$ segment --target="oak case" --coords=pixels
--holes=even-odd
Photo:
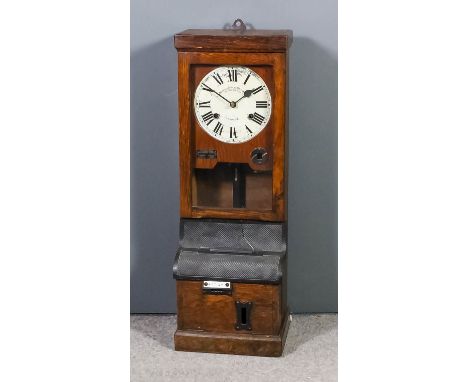
[[[174,276],[177,280],[177,299],[178,313],[177,330],[174,336],[175,350],[266,356],[280,356],[283,350],[289,325],[286,282],[287,223],[287,201],[288,49],[292,42],[292,31],[248,30],[244,31],[222,30],[187,30],[173,36],[178,53],[180,200],[181,233],[180,245],[174,266]],[[271,116],[267,124],[259,134],[244,143],[230,144],[215,139],[203,130],[194,114],[194,96],[196,88],[207,73],[220,66],[240,66],[250,68],[263,79],[271,94]],[[224,277],[205,278],[199,274],[178,274],[180,255],[184,251],[191,256],[230,256],[240,258],[251,256],[256,259],[267,256],[279,258],[278,273],[282,276],[273,280],[228,278]],[[189,224],[199,230],[198,225],[242,226],[242,239],[245,227],[257,225],[253,231],[259,232],[263,229],[282,229],[280,251],[268,254],[257,248],[247,255],[241,247],[233,244],[228,249],[219,247],[201,248],[192,242],[184,248],[184,227]],[[242,208],[234,207],[233,186],[231,182],[231,163],[245,173],[245,204]],[[232,287],[228,292],[221,290],[221,294],[204,293],[204,280],[224,280]],[[259,147],[265,149],[269,156],[267,162],[259,163],[251,160],[251,152]],[[198,157],[197,151],[208,151],[217,153],[212,157]],[[247,326],[243,326],[245,315],[249,316]],[[239,304],[243,306],[240,319]]]
[[[178,52],[179,73],[179,141],[180,173],[180,216],[188,218],[198,218],[211,217],[229,219],[250,219],[268,221],[284,221],[286,217],[285,200],[286,196],[285,159],[285,147],[287,134],[285,105],[287,101],[286,88],[287,58],[285,53],[240,53]],[[272,97],[272,115],[268,124],[259,135],[251,140],[241,144],[231,145],[217,141],[203,131],[194,117],[193,108],[193,98],[194,90],[202,76],[215,66],[236,65],[249,67],[260,74],[269,87]],[[265,210],[222,208],[201,208],[193,206],[194,192],[196,192],[194,178],[194,169],[201,168],[212,168],[219,162],[233,162],[248,163],[252,149],[260,146],[269,148],[271,155],[271,162],[266,166],[260,167],[250,162],[249,166],[255,170],[271,170],[271,210]],[[211,160],[196,159],[194,153],[199,149],[208,147],[217,150],[219,158]]]

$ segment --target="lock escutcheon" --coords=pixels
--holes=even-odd
[[[247,302],[235,301],[237,320],[235,327],[236,330],[248,330],[248,331],[252,330],[251,319],[251,313],[253,302]]]
[[[253,163],[257,164],[261,164],[265,163],[268,159],[268,155],[267,151],[263,148],[261,147],[257,147],[259,148],[255,148],[251,153],[251,159]]]

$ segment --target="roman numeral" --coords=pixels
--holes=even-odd
[[[208,125],[214,120],[214,117],[212,112],[210,111],[202,115],[202,118],[204,122]]]
[[[251,75],[249,74],[246,78],[243,84],[245,85],[249,79]]]
[[[202,90],[209,91],[207,92],[212,92],[213,90],[203,83],[202,86]]]
[[[218,74],[220,73],[215,73],[213,76],[213,77],[220,85],[223,84],[223,81],[220,75]]]
[[[256,108],[267,108],[268,104],[267,106],[267,101],[256,101]]]
[[[199,108],[206,108],[210,107],[210,101],[205,101],[207,102],[199,102],[198,104]]]
[[[251,131],[247,125],[245,125],[246,129],[252,134],[253,134],[252,129]]]
[[[230,138],[237,138],[237,136],[236,132],[235,127],[230,127]]]
[[[237,70],[228,70],[229,80],[232,82],[237,82]]]
[[[256,94],[262,90],[263,90],[263,86],[261,86],[257,87],[257,88],[253,90],[253,94]]]
[[[223,130],[223,125],[219,122],[218,121],[216,126],[215,126],[214,130],[213,130],[215,134],[221,135]]]
[[[253,121],[260,125],[264,121],[265,117],[264,117],[256,112],[255,112],[251,118]]]

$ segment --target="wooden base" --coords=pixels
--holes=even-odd
[[[280,357],[282,354],[285,343],[289,326],[289,314],[285,314],[279,335],[260,335],[249,334],[244,332],[232,334],[228,333],[195,331],[193,330],[177,330],[174,335],[175,351],[184,351],[214,353],[260,356]]]

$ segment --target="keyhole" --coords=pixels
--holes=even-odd
[[[235,302],[236,306],[236,314],[237,316],[235,328],[237,330],[251,330],[250,315],[251,314],[252,302],[243,302],[237,301]]]
[[[257,148],[255,148],[251,153],[251,159],[254,163],[258,164],[262,164],[266,162],[268,158],[268,155],[265,149],[266,148],[259,147]]]
[[[246,307],[242,307],[241,310],[241,322],[243,325],[247,324],[247,311]]]

